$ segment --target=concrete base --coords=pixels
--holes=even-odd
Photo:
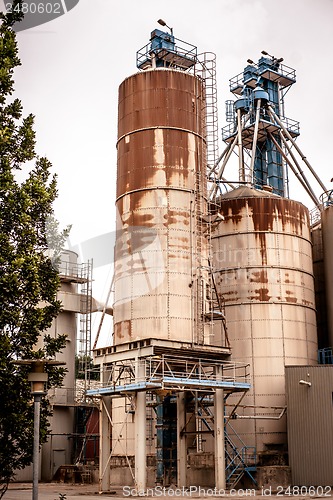
[[[214,452],[202,452],[200,453],[188,453],[187,472],[187,486],[215,487],[215,467]]]
[[[111,458],[110,465],[111,469],[110,478],[110,485],[114,487],[117,486],[129,486],[134,487],[134,480],[132,476],[131,471],[128,465],[129,460],[133,474],[135,469],[135,461],[134,456],[129,456],[127,461],[125,456],[115,456]],[[147,473],[147,487],[151,488],[155,486],[156,472],[156,466],[150,464],[156,458],[154,457],[147,456],[147,465],[146,469]]]
[[[270,488],[272,492],[276,492],[279,486],[285,488],[291,485],[291,470],[289,466],[264,466],[262,467],[257,467],[257,471],[256,478],[259,488]]]

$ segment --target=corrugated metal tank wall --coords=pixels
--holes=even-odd
[[[201,81],[192,75],[179,71],[163,69],[141,72],[129,77],[119,87],[119,98],[117,192],[117,234],[115,250],[115,291],[114,316],[115,344],[142,338],[180,339],[186,341],[193,341],[195,309],[192,284],[196,266],[195,211],[198,201],[204,211],[204,187],[199,202],[194,195],[198,182],[204,186],[206,148],[203,133],[205,114],[204,89]]]
[[[308,211],[302,204],[262,191],[241,187],[221,197],[218,203],[220,213],[225,217],[213,235],[213,256],[218,291],[225,300],[227,324],[233,359],[250,363],[253,388],[241,403],[248,405],[263,406],[285,406],[284,364],[317,364],[317,345],[313,271]],[[255,445],[259,451],[286,443],[286,421],[284,416],[281,420],[236,420],[233,424],[247,445]],[[257,408],[256,415],[268,412],[264,409]],[[254,413],[248,409],[245,414]]]
[[[333,205],[329,205],[323,210],[321,214],[324,257],[325,282],[326,288],[327,319],[328,323],[328,345],[323,347],[333,347],[333,257],[332,259],[333,251]]]

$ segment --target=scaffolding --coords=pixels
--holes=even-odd
[[[91,356],[91,326],[92,304],[92,272],[93,264],[91,259],[84,263],[74,263],[65,261],[61,261],[59,268],[59,273],[61,281],[65,283],[75,284],[79,287],[78,291],[80,299],[80,303],[78,308],[79,316],[79,333],[76,340],[76,356],[78,361],[77,374],[80,378],[84,380],[84,387],[80,388],[81,396],[84,395],[85,391],[89,386],[92,359]]]

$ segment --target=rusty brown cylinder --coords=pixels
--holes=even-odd
[[[239,420],[234,424],[246,444],[256,446],[259,452],[273,446],[286,445],[286,423],[285,416],[279,420],[258,418],[262,414],[277,416],[279,412],[260,408],[286,405],[284,365],[317,364],[317,342],[314,285],[312,255],[308,210],[301,203],[245,187],[241,187],[219,199],[219,211],[224,217],[213,236],[213,251],[217,288],[225,301],[228,332],[234,360],[249,363],[252,376],[252,389],[242,402],[248,405],[254,405],[258,410],[247,410],[245,414],[256,412],[257,419]]]
[[[114,316],[115,344],[145,338],[179,339],[192,342],[194,316],[192,283],[196,264],[193,255],[195,232],[194,192],[199,178],[203,181],[206,149],[203,133],[205,109],[203,82],[192,75],[180,71],[168,70],[155,70],[138,73],[126,79],[119,87],[117,189],[117,234],[115,252],[115,291]]]

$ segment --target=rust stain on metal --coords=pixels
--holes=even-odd
[[[119,87],[118,132],[118,138],[131,131],[146,127],[165,126],[177,127],[192,130],[202,136],[204,106],[199,102],[203,100],[204,91],[202,82],[197,78],[187,73],[168,70],[162,71],[150,71],[138,73],[126,79]],[[198,105],[193,108],[193,98]]]
[[[267,265],[267,251],[266,234],[271,231],[274,231],[275,227],[282,227],[282,230],[292,234],[303,236],[308,226],[308,213],[306,208],[301,204],[295,201],[283,198],[265,196],[261,197],[257,195],[252,197],[230,198],[220,198],[218,203],[220,212],[224,217],[224,223],[232,222],[236,227],[244,224],[245,218],[252,219],[253,229],[258,240],[261,255],[262,265]]]
[[[250,300],[257,300],[261,302],[269,302],[270,298],[271,300],[271,295],[269,295],[269,291],[268,288],[260,288],[254,290],[255,295],[252,295],[247,298]]]
[[[167,227],[174,224],[178,225],[180,223],[186,226],[189,226],[190,222],[190,215],[189,211],[181,211],[170,210],[162,217],[166,220],[163,224],[166,228]]]
[[[181,280],[191,281],[192,273],[191,247],[193,238],[190,221],[193,197],[198,178],[205,175],[206,144],[204,139],[205,109],[204,89],[202,81],[193,75],[173,70],[158,70],[138,73],[126,79],[119,87],[117,161],[117,236],[115,252],[115,288],[117,300],[114,309],[117,320],[114,331],[119,342],[131,338],[135,331],[135,336],[156,335],[162,338],[170,338],[170,321],[151,322],[151,311],[147,309],[147,297],[134,299],[128,290],[130,277],[136,273],[135,287],[140,281],[138,273],[142,276],[144,291],[152,283],[167,288],[167,296],[177,295]],[[175,314],[181,326],[184,319],[184,338],[191,340],[193,335],[186,306],[178,311],[168,313],[168,318]],[[148,249],[146,261],[134,251],[149,244],[150,232],[156,236],[155,247]],[[138,326],[132,326],[133,310],[141,312],[140,322],[146,319],[148,327],[137,333]],[[160,302],[161,289],[157,287],[150,290],[152,301]],[[181,275],[178,282],[172,277],[180,271]],[[138,228],[134,235],[130,228]],[[178,301],[180,309],[184,301]],[[189,305],[192,298],[189,293]]]
[[[312,302],[305,299],[302,299],[302,304],[306,306],[313,306],[313,303]]]
[[[292,297],[286,296],[285,298],[286,302],[293,303],[297,303],[297,299],[296,297]]]
[[[293,292],[288,290],[284,293],[286,293],[286,297],[285,298],[286,302],[292,303],[296,303],[298,302],[296,297],[295,297]]]
[[[267,270],[259,270],[261,271],[253,272],[251,273],[250,282],[259,283],[268,283]]]
[[[131,323],[129,320],[127,320],[114,324],[114,328],[115,336],[116,339],[123,339],[126,335],[126,337],[131,338],[132,336],[131,327]]]

